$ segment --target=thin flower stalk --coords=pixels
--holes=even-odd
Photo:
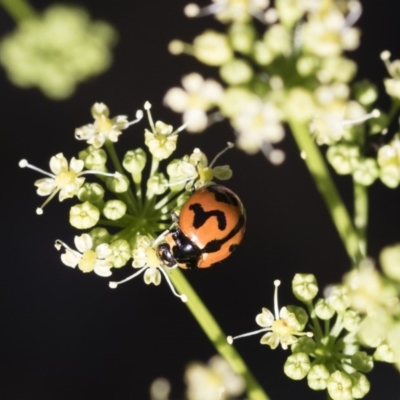
[[[33,7],[27,1],[23,0],[0,0],[0,3],[2,6],[14,20],[15,22],[19,22],[29,18],[33,18],[37,16],[37,15]]]
[[[186,294],[188,301],[185,303],[189,310],[197,321],[206,335],[219,353],[222,356],[227,360],[234,372],[242,375],[246,382],[248,398],[254,400],[268,400],[269,398],[252,374],[250,370],[234,347],[228,344],[226,340],[226,335],[184,276],[182,272],[175,268],[170,275],[171,280],[178,292]]]
[[[295,122],[291,122],[290,126],[294,137],[300,150],[305,156],[305,162],[309,171],[312,176],[317,187],[326,204],[331,217],[349,257],[354,265],[363,257],[360,249],[360,239],[357,233],[347,210],[334,184],[329,172],[326,164],[316,144],[312,139],[306,126]]]
[[[369,203],[368,196],[368,187],[353,181],[354,187],[354,225],[357,231],[359,239],[360,251],[363,257],[367,257],[367,238],[368,216],[368,207]]]

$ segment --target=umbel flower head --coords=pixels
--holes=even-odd
[[[136,114],[136,119],[130,122],[125,115],[109,118],[109,108],[103,103],[98,102],[91,107],[94,123],[85,125],[75,130],[75,138],[90,145],[79,153],[79,158],[72,157],[69,163],[61,152],[50,159],[50,173],[30,164],[25,160],[20,161],[20,167],[27,167],[47,176],[35,182],[39,196],[49,196],[37,212],[41,214],[45,205],[58,194],[59,200],[70,199],[75,202],[69,211],[69,222],[76,229],[89,231],[75,237],[76,250],[72,249],[64,241],[56,240],[57,249],[66,249],[60,258],[65,265],[102,276],[110,276],[114,268],[124,267],[130,262],[136,272],[124,280],[109,282],[112,288],[143,273],[145,283],[158,286],[164,276],[173,293],[183,301],[187,300],[186,296],[177,292],[168,276],[173,273],[170,267],[165,267],[159,256],[158,246],[172,227],[177,225],[177,218],[172,220],[193,190],[202,185],[211,183],[215,178],[227,179],[233,174],[228,166],[216,166],[215,162],[232,144],[220,152],[209,165],[206,155],[197,148],[190,155],[168,160],[176,150],[178,137],[184,126],[177,129],[161,121],[153,121],[150,102],[146,102],[145,107],[150,127],[144,130],[144,140],[147,150],[140,148],[128,149],[121,162],[114,146],[123,130],[138,122],[143,114],[140,109]],[[93,175],[97,182],[86,182],[87,175]],[[145,167],[149,161],[150,167]]]
[[[357,0],[341,2],[330,0],[322,1],[262,0],[213,0],[211,4],[202,8],[193,2],[185,7],[185,12],[188,17],[211,15],[224,24],[228,25],[224,32],[208,29],[196,36],[191,44],[176,40],[170,43],[169,49],[172,54],[188,54],[207,66],[217,68],[224,85],[220,85],[217,98],[206,95],[206,82],[202,78],[193,74],[184,77],[182,81],[185,90],[173,88],[168,91],[165,100],[168,106],[175,111],[183,114],[183,118],[192,131],[200,131],[211,122],[228,118],[235,131],[238,147],[251,154],[262,151],[270,162],[278,164],[284,161],[284,153],[274,147],[284,139],[285,123],[308,125],[313,121],[313,132],[318,144],[333,144],[344,138],[349,131],[348,122],[361,123],[360,118],[369,113],[364,110],[360,115],[343,115],[349,106],[351,93],[349,83],[356,73],[356,64],[346,58],[344,52],[357,48],[359,41],[359,30],[353,26],[361,15],[361,3]],[[377,177],[377,169],[372,161],[360,159],[355,174],[358,180],[368,184]],[[197,86],[187,84],[196,76]],[[262,22],[256,28],[252,17]]]
[[[256,323],[263,328],[262,329],[233,337],[229,336],[227,339],[230,344],[236,339],[264,332],[266,332],[262,337],[260,342],[269,346],[273,349],[276,349],[280,343],[282,348],[286,350],[291,345],[297,342],[299,336],[305,336],[312,337],[312,332],[302,332],[307,322],[307,317],[304,311],[300,307],[294,308],[293,306],[283,307],[279,310],[278,303],[277,289],[280,284],[280,280],[275,280],[274,283],[275,287],[274,296],[274,313],[264,307],[261,313],[256,316]]]
[[[5,37],[0,44],[0,62],[5,69],[10,80],[16,85],[23,88],[38,87],[46,96],[57,100],[64,99],[72,95],[77,85],[91,77],[103,73],[111,64],[112,60],[111,47],[116,41],[117,34],[111,26],[104,22],[93,22],[85,10],[80,8],[61,5],[52,5],[45,10],[43,14],[20,22],[16,30]]]

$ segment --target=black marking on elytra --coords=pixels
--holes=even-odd
[[[230,240],[233,237],[242,229],[245,224],[246,219],[244,211],[243,213],[240,217],[235,227],[230,231],[228,235],[221,239],[215,239],[211,241],[202,249],[201,250],[202,253],[210,253],[219,251],[223,244]]]
[[[214,194],[215,199],[217,202],[221,202],[232,205],[238,207],[239,207],[239,201],[236,195],[223,187],[218,185],[210,185],[206,187],[208,191]]]
[[[204,211],[203,207],[198,203],[191,204],[188,208],[194,212],[193,227],[197,229],[204,225],[208,219],[212,217],[216,217],[218,225],[218,229],[222,231],[226,229],[227,223],[225,213],[219,210]]]
[[[229,251],[230,252],[232,253],[235,249],[236,251],[236,249],[238,246],[238,244],[233,244],[231,246],[230,244]]]

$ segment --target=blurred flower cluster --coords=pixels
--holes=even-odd
[[[191,362],[186,368],[184,376],[186,387],[185,399],[190,400],[228,400],[233,399],[238,400],[243,398],[246,386],[244,379],[239,375],[233,372],[229,364],[221,356],[214,356],[206,364],[199,362]],[[150,390],[150,396],[151,400],[169,400],[171,387],[168,381],[164,378],[158,378],[152,384]]]
[[[302,124],[307,126],[318,144],[328,146],[327,158],[338,174],[351,174],[356,184],[369,185],[379,178],[387,187],[396,188],[400,182],[399,133],[391,139],[383,135],[399,108],[400,88],[400,60],[390,61],[390,52],[384,51],[381,56],[391,77],[384,80],[386,91],[394,103],[388,114],[373,108],[379,96],[376,86],[367,81],[351,83],[357,71],[357,64],[346,56],[346,52],[357,49],[361,32],[354,25],[361,14],[361,3],[357,0],[336,1],[332,0],[304,1],[283,0],[235,1],[213,0],[212,4],[204,8],[191,3],[184,9],[188,17],[212,15],[225,26],[223,31],[207,30],[196,37],[191,45],[176,39],[170,43],[170,51],[174,54],[188,53],[202,63],[218,69],[221,82],[210,78],[204,78],[195,71],[182,77],[182,88],[174,87],[167,92],[163,102],[173,110],[182,114],[189,132],[200,132],[213,122],[228,118],[236,134],[238,146],[250,154],[261,150],[272,163],[278,164],[284,160],[284,152],[273,147],[284,138],[285,125]]]
[[[205,79],[196,73],[189,74],[182,79],[183,88],[173,88],[165,95],[165,103],[175,111],[183,113],[184,120],[189,122],[188,131],[198,132],[205,128],[215,118],[215,114],[208,114],[213,110],[230,121],[236,133],[239,147],[250,153],[262,150],[274,161],[282,160],[282,156],[271,148],[284,138],[284,122],[314,123],[314,135],[319,143],[331,143],[339,140],[345,134],[342,122],[354,105],[350,98],[351,91],[349,83],[356,73],[356,64],[345,57],[344,52],[358,48],[360,31],[353,26],[361,12],[361,4],[355,0],[337,2],[333,0],[309,1],[276,0],[272,5],[269,0],[249,1],[223,1],[215,0],[212,5],[203,9],[194,4],[188,5],[185,10],[189,17],[213,14],[226,28],[224,33],[214,30],[207,30],[195,38],[192,44],[187,44],[175,39],[170,45],[170,50],[173,54],[188,53],[204,64],[218,68],[222,83],[209,79]],[[364,116],[368,112],[358,103],[358,109],[351,113],[351,117]]]
[[[373,261],[369,259],[363,260],[358,267],[345,275],[342,283],[346,289],[351,308],[364,317],[357,330],[357,337],[360,343],[374,350],[373,356],[377,360],[392,363],[400,370],[400,251],[400,244],[383,248],[380,254],[379,262],[381,269],[376,268]]]
[[[291,305],[278,309],[277,288],[281,282],[275,281],[274,313],[265,308],[256,317],[256,323],[263,329],[233,337],[228,337],[228,342],[232,344],[235,339],[265,332],[260,342],[276,349],[280,343],[283,349],[291,349],[291,354],[285,362],[284,371],[287,376],[295,380],[307,379],[308,386],[314,391],[326,390],[332,400],[340,400],[362,398],[369,392],[370,384],[365,374],[373,370],[374,360],[394,363],[399,367],[400,355],[400,325],[398,321],[400,314],[400,305],[397,291],[394,285],[398,285],[400,274],[400,246],[385,248],[381,255],[381,262],[387,277],[381,277],[368,260],[362,262],[360,266],[346,275],[343,284],[329,287],[324,298],[315,299],[319,289],[315,276],[311,274],[295,274],[292,283],[292,290],[296,298],[305,304],[306,308]],[[373,348],[372,356],[367,352],[368,348]],[[303,332],[308,323],[310,332]],[[391,284],[390,279],[395,279]]]
[[[77,202],[70,208],[69,221],[75,229],[88,231],[75,237],[74,241],[76,249],[71,248],[68,244],[60,240],[55,241],[57,250],[65,249],[61,259],[64,264],[73,268],[77,267],[85,273],[94,271],[99,276],[110,277],[113,269],[124,267],[132,258],[132,267],[137,271],[135,275],[143,273],[146,284],[160,285],[162,273],[165,277],[165,272],[159,259],[154,242],[160,233],[172,226],[171,213],[179,213],[180,206],[188,199],[192,188],[209,183],[214,179],[229,179],[232,174],[229,166],[213,166],[214,161],[209,164],[206,155],[197,148],[190,154],[179,158],[169,159],[176,149],[179,132],[183,130],[184,126],[174,130],[172,126],[160,121],[154,122],[151,113],[151,105],[147,102],[145,106],[150,127],[144,131],[144,141],[147,151],[140,147],[128,150],[120,161],[114,146],[122,132],[143,117],[143,112],[139,110],[134,121],[128,121],[128,116],[122,115],[111,118],[108,107],[102,103],[95,103],[91,110],[94,122],[75,129],[75,138],[89,145],[69,161],[61,152],[50,158],[50,172],[37,168],[24,159],[18,164],[23,168],[27,167],[42,173],[46,177],[36,181],[37,193],[41,196],[46,196],[46,200],[36,211],[42,215],[44,206],[57,195],[60,202],[71,197]],[[94,175],[96,181],[90,182],[86,180],[89,175]],[[116,287],[118,282],[111,282],[110,287]]]
[[[55,100],[65,99],[73,94],[77,85],[82,82],[107,70],[112,62],[111,47],[116,43],[117,35],[116,31],[106,22],[92,21],[86,11],[81,8],[55,4],[47,8],[42,14],[19,21],[15,30],[1,39],[0,46],[0,63],[6,71],[8,78],[16,85],[23,88],[37,87],[47,96]]]

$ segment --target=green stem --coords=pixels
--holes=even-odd
[[[113,143],[107,139],[105,142],[105,147],[113,163],[114,167],[121,175],[125,175],[123,168],[120,162]],[[138,215],[138,202],[130,188],[124,193],[120,193],[118,194],[126,203],[130,212],[135,215]]]
[[[367,237],[368,215],[368,188],[365,186],[354,182],[354,223],[359,239],[359,243],[361,254],[365,257],[367,254]]]
[[[0,0],[0,3],[3,7],[14,20],[17,23],[27,19],[37,17],[37,14],[34,8],[30,5],[28,1],[24,0]]]
[[[314,329],[314,333],[319,342],[324,336],[319,320],[316,315],[315,312],[312,302],[308,302],[307,305],[309,313],[313,322]]]
[[[248,396],[251,400],[268,400],[269,398],[260,385],[256,380],[242,359],[233,346],[229,345],[227,342],[226,336],[220,327],[186,279],[181,271],[174,269],[170,275],[172,281],[178,292],[186,295],[188,299],[186,304],[189,309],[205,333],[216,349],[226,360],[234,371],[242,376],[246,380]]]
[[[346,250],[354,266],[362,257],[360,250],[360,245],[358,236],[348,212],[333,182],[326,164],[318,147],[313,140],[308,129],[304,124],[300,124],[296,122],[291,122],[290,125],[294,137],[300,149],[305,155],[305,161],[310,173],[312,176],[317,187],[325,202],[331,217]]]

